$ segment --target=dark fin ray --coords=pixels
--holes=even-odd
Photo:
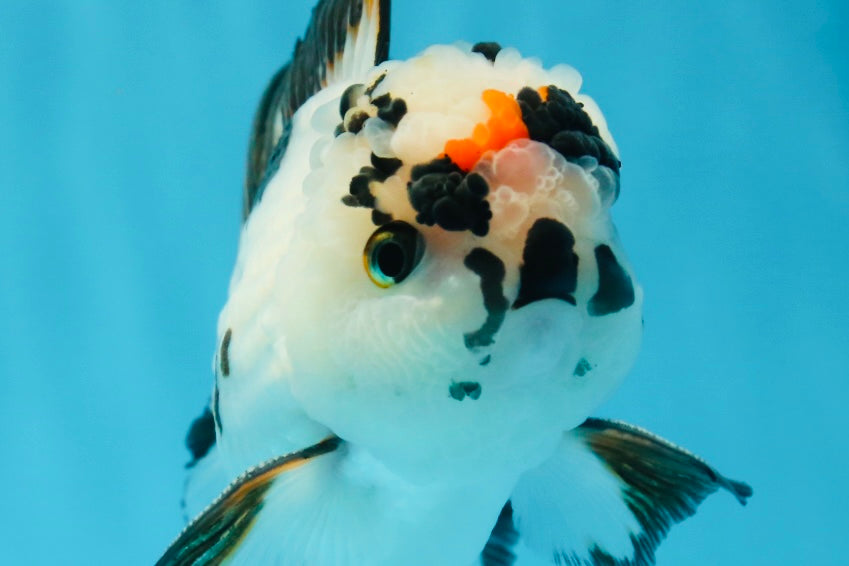
[[[512,566],[516,561],[516,556],[513,549],[519,539],[519,534],[513,522],[513,512],[512,505],[509,500],[502,509],[494,527],[480,557],[482,566]]]
[[[519,533],[519,541],[512,547],[521,565],[524,552],[533,554],[538,561],[550,561],[567,566],[650,566],[654,564],[656,549],[673,525],[693,515],[701,501],[720,488],[729,490],[743,505],[753,491],[744,483],[728,479],[702,460],[685,450],[642,429],[621,422],[589,419],[579,427],[565,434],[553,456],[540,466],[523,474],[511,495],[514,523]]]
[[[640,489],[668,512],[676,522],[691,516],[700,502],[719,488],[729,491],[743,506],[754,492],[748,484],[727,478],[696,455],[642,428],[618,421],[590,418],[577,429],[585,438],[591,449],[620,477],[634,489]],[[677,493],[662,493],[667,486],[677,489]],[[667,500],[664,496],[673,496]]]
[[[262,507],[265,494],[279,475],[305,464],[311,459],[335,451],[342,442],[335,435],[305,449],[276,458],[248,471],[236,480],[204,511],[188,525],[157,562],[156,566],[195,566],[220,564],[236,549],[250,529]]]
[[[292,61],[277,72],[264,92],[255,115],[249,146],[242,217],[246,219],[260,197],[269,174],[274,172],[287,147],[292,117],[297,109],[309,98],[330,83],[346,76],[351,70],[343,67],[366,65],[371,67],[388,59],[390,0],[322,0],[315,8],[303,40],[296,43]],[[355,51],[372,42],[375,46],[366,53],[343,54],[349,33],[352,37]],[[358,33],[363,29],[370,37],[357,42]],[[343,55],[350,55],[353,60],[343,59]],[[369,20],[376,13],[377,21]]]
[[[638,566],[654,564],[655,551],[673,525],[694,515],[700,503],[721,487],[729,492],[744,506],[754,490],[745,483],[727,478],[694,454],[641,428],[621,422],[590,418],[576,430],[590,448],[623,483],[623,496],[628,507],[642,527],[643,533],[631,535],[634,552],[633,558],[627,561],[618,560],[597,546],[590,551],[596,564],[632,565]]]

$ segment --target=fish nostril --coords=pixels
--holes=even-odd
[[[569,228],[560,222],[549,218],[541,218],[536,221],[528,232],[523,253],[523,263],[520,269],[520,289],[512,308],[517,309],[536,301],[549,298],[559,299],[575,305],[574,293],[577,286],[578,257],[574,252],[575,239]]]

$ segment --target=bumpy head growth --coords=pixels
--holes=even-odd
[[[274,331],[284,337],[292,370],[292,391],[309,413],[343,437],[358,441],[401,465],[426,459],[429,451],[456,452],[488,450],[512,438],[553,439],[559,431],[577,424],[616,384],[631,363],[639,344],[641,296],[616,238],[608,211],[619,192],[619,159],[602,116],[590,98],[579,93],[580,76],[565,65],[548,70],[492,43],[472,48],[438,46],[407,62],[382,64],[364,81],[325,91],[302,108],[301,127],[318,138],[302,181],[305,203],[288,250],[277,269]]]

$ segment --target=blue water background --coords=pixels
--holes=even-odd
[[[565,61],[583,72],[585,90],[601,104],[621,150],[623,187],[614,218],[646,292],[644,349],[630,379],[598,413],[641,424],[701,454],[726,474],[751,482],[756,494],[745,509],[724,493],[710,498],[694,518],[674,528],[657,555],[660,565],[847,564],[843,541],[849,524],[849,416],[849,299],[849,25],[847,2],[623,2],[541,2],[438,0],[396,3],[391,56],[404,59],[434,42],[497,40],[551,65]],[[0,542],[3,564],[151,564],[182,526],[178,509],[185,461],[184,432],[209,395],[216,323],[236,253],[246,140],[255,103],[272,72],[287,59],[309,16],[309,2],[164,2],[98,1],[33,2],[5,0],[0,5],[0,474]]]

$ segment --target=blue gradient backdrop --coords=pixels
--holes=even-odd
[[[674,529],[658,554],[659,564],[846,564],[846,551],[837,545],[847,530],[847,430],[849,223],[849,18],[845,2],[654,2],[540,2],[435,0],[421,3],[396,1],[391,55],[405,59],[433,42],[496,40],[553,64],[566,61],[584,73],[584,89],[602,105],[622,152],[624,189],[614,217],[646,291],[646,332],[643,352],[629,380],[599,412],[649,427],[704,456],[724,472],[752,483],[756,494],[746,509],[724,494],[709,499],[695,517]],[[0,1],[0,456],[0,542],[3,564],[151,564],[179,530],[184,432],[209,395],[215,324],[236,252],[246,139],[255,103],[272,72],[287,59],[310,14],[309,2],[164,2],[34,2]]]

